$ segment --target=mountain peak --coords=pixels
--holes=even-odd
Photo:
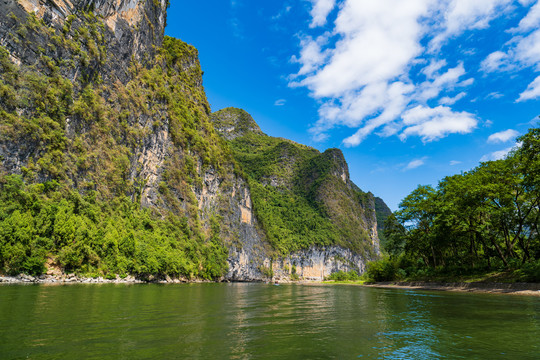
[[[242,109],[232,107],[228,107],[211,114],[211,119],[215,128],[225,139],[230,140],[243,136],[250,132],[260,135],[265,135],[249,113]]]

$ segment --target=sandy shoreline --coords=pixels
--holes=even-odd
[[[483,283],[479,282],[463,283],[457,282],[453,283],[427,282],[418,281],[414,282],[385,282],[369,284],[364,284],[361,286],[378,288],[401,289],[422,290],[445,291],[482,293],[505,294],[535,296],[540,296],[540,283]]]

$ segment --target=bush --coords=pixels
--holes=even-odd
[[[377,282],[384,281],[390,281],[398,279],[398,267],[396,262],[390,258],[386,257],[381,259],[377,261],[370,262],[367,267],[367,275],[369,280]],[[400,271],[400,275],[404,274]]]
[[[522,281],[531,282],[540,282],[540,260],[531,263],[527,263],[523,264],[520,270],[518,270],[521,275],[521,279]]]
[[[360,277],[356,271],[352,270],[348,272],[345,272],[341,270],[333,273],[327,277],[327,280],[342,281],[356,281],[360,279]]]

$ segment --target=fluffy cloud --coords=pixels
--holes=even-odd
[[[513,49],[515,60],[524,65],[534,67],[538,70],[540,70],[539,66],[540,58],[540,29],[539,29],[522,38],[519,38],[516,46],[514,50]]]
[[[495,133],[489,136],[487,142],[490,143],[504,143],[515,139],[519,134],[518,132],[512,129],[507,130]]]
[[[520,22],[517,29],[518,32],[522,32],[537,28],[540,21],[540,3],[536,3],[530,10],[528,13]],[[522,3],[522,5],[526,6],[534,1],[528,1],[528,3]]]
[[[312,21],[310,27],[314,27],[326,25],[327,17],[334,7],[335,5],[335,0],[311,0],[313,6],[311,11]]]
[[[521,147],[523,144],[522,142],[518,142],[513,144],[513,146],[500,150],[499,150],[485,155],[479,160],[483,162],[487,161],[491,161],[503,159],[513,150]]]
[[[420,105],[407,111],[402,115],[403,121],[406,127],[404,131],[400,134],[400,138],[403,140],[412,135],[420,136],[424,142],[428,142],[439,139],[451,133],[458,133],[463,134],[471,132],[477,126],[478,122],[472,114],[465,112],[454,112],[449,107],[441,106],[435,108],[431,108]]]
[[[491,20],[492,20],[503,12],[509,10],[513,0],[453,0],[449,1],[441,1],[437,10],[444,14],[441,23],[442,31],[433,38],[430,43],[430,51],[434,52],[440,49],[447,39],[457,36],[467,30],[487,28]]]
[[[277,106],[284,106],[286,104],[286,100],[284,99],[279,99],[275,101],[274,105]]]
[[[526,16],[521,20],[516,28],[509,31],[516,34],[510,41],[506,43],[503,49],[491,53],[481,64],[481,68],[484,72],[488,73],[496,71],[507,71],[525,68],[531,68],[535,71],[540,71],[540,2],[536,2],[529,10]],[[540,81],[537,77],[520,96],[517,100],[518,102],[540,97]],[[523,6],[527,6],[535,1],[519,1]]]
[[[291,76],[290,87],[308,87],[312,97],[320,101],[319,118],[310,131],[315,139],[322,140],[327,137],[326,133],[334,127],[344,126],[357,130],[343,141],[346,146],[356,146],[374,132],[381,136],[397,135],[402,139],[418,135],[425,142],[439,139],[453,133],[463,134],[473,131],[479,122],[473,114],[453,110],[451,106],[468,95],[464,90],[475,82],[468,74],[463,62],[451,63],[433,49],[439,49],[450,39],[470,29],[486,28],[492,19],[508,9],[513,0],[447,0],[443,1],[429,0],[342,0],[339,4],[339,10],[332,30],[316,36],[302,36],[299,54],[291,59],[300,65],[299,71]],[[336,7],[336,1],[313,1],[312,26],[324,25],[330,11]],[[490,63],[486,62],[486,68],[494,67],[497,59],[493,56]],[[414,122],[410,119],[420,113],[425,114]],[[440,105],[434,107],[431,103],[435,100]],[[506,54],[501,53],[499,60]]]
[[[328,49],[331,56],[323,66],[302,80],[300,84],[309,88],[317,98],[337,98],[355,96],[357,92],[366,86],[383,86],[396,77],[404,72],[410,61],[420,54],[422,48],[419,43],[422,31],[422,27],[417,20],[421,16],[427,13],[427,0],[411,0],[406,2],[391,0],[382,0],[375,2],[367,0],[347,0],[340,11],[335,24],[335,32],[341,38],[333,47]],[[301,44],[303,48],[312,46],[313,41],[318,44],[321,40],[314,40],[310,43]],[[316,54],[314,59],[322,58],[322,54]]]
[[[504,159],[513,148],[514,147],[510,147],[505,149],[493,152],[484,156],[479,160],[483,162],[499,160]]]
[[[311,34],[301,36],[299,53],[291,59],[300,65],[298,72],[290,77],[290,87],[305,87],[319,103],[319,118],[310,130],[315,140],[324,140],[331,129],[344,126],[355,131],[342,142],[347,146],[356,146],[373,133],[384,137],[396,135],[404,140],[415,135],[425,142],[437,140],[449,135],[471,133],[479,124],[475,114],[453,108],[458,101],[467,98],[469,88],[476,80],[468,74],[465,63],[455,60],[456,48],[444,47],[458,37],[476,30],[488,28],[494,19],[510,14],[519,6],[528,6],[529,10],[516,27],[507,31],[513,39],[483,60],[478,69],[486,73],[508,71],[528,67],[540,70],[540,3],[529,0],[377,0],[311,0]],[[536,78],[522,93],[518,101],[540,98],[540,78]],[[330,30],[317,28],[326,24],[328,16],[335,8],[338,12]],[[500,98],[500,93],[492,92],[487,98]]]
[[[528,85],[527,89],[523,92],[522,92],[517,100],[519,102],[527,100],[539,98],[540,96],[540,76],[538,76],[532,83]]]
[[[446,96],[439,99],[439,104],[444,105],[452,105],[456,103],[458,101],[463,98],[467,95],[465,92],[460,92],[460,93],[454,96],[455,97],[450,97]]]
[[[487,72],[494,72],[502,69],[508,66],[508,55],[501,51],[496,51],[487,56],[487,58],[483,60],[480,67],[482,71]]]

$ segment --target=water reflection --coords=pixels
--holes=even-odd
[[[346,286],[238,284],[191,284],[186,285],[110,285],[30,286],[0,286],[0,359],[25,358],[135,359],[140,358],[291,359],[328,359],[371,358],[375,359],[498,358],[540,359],[540,298],[385,290]]]

